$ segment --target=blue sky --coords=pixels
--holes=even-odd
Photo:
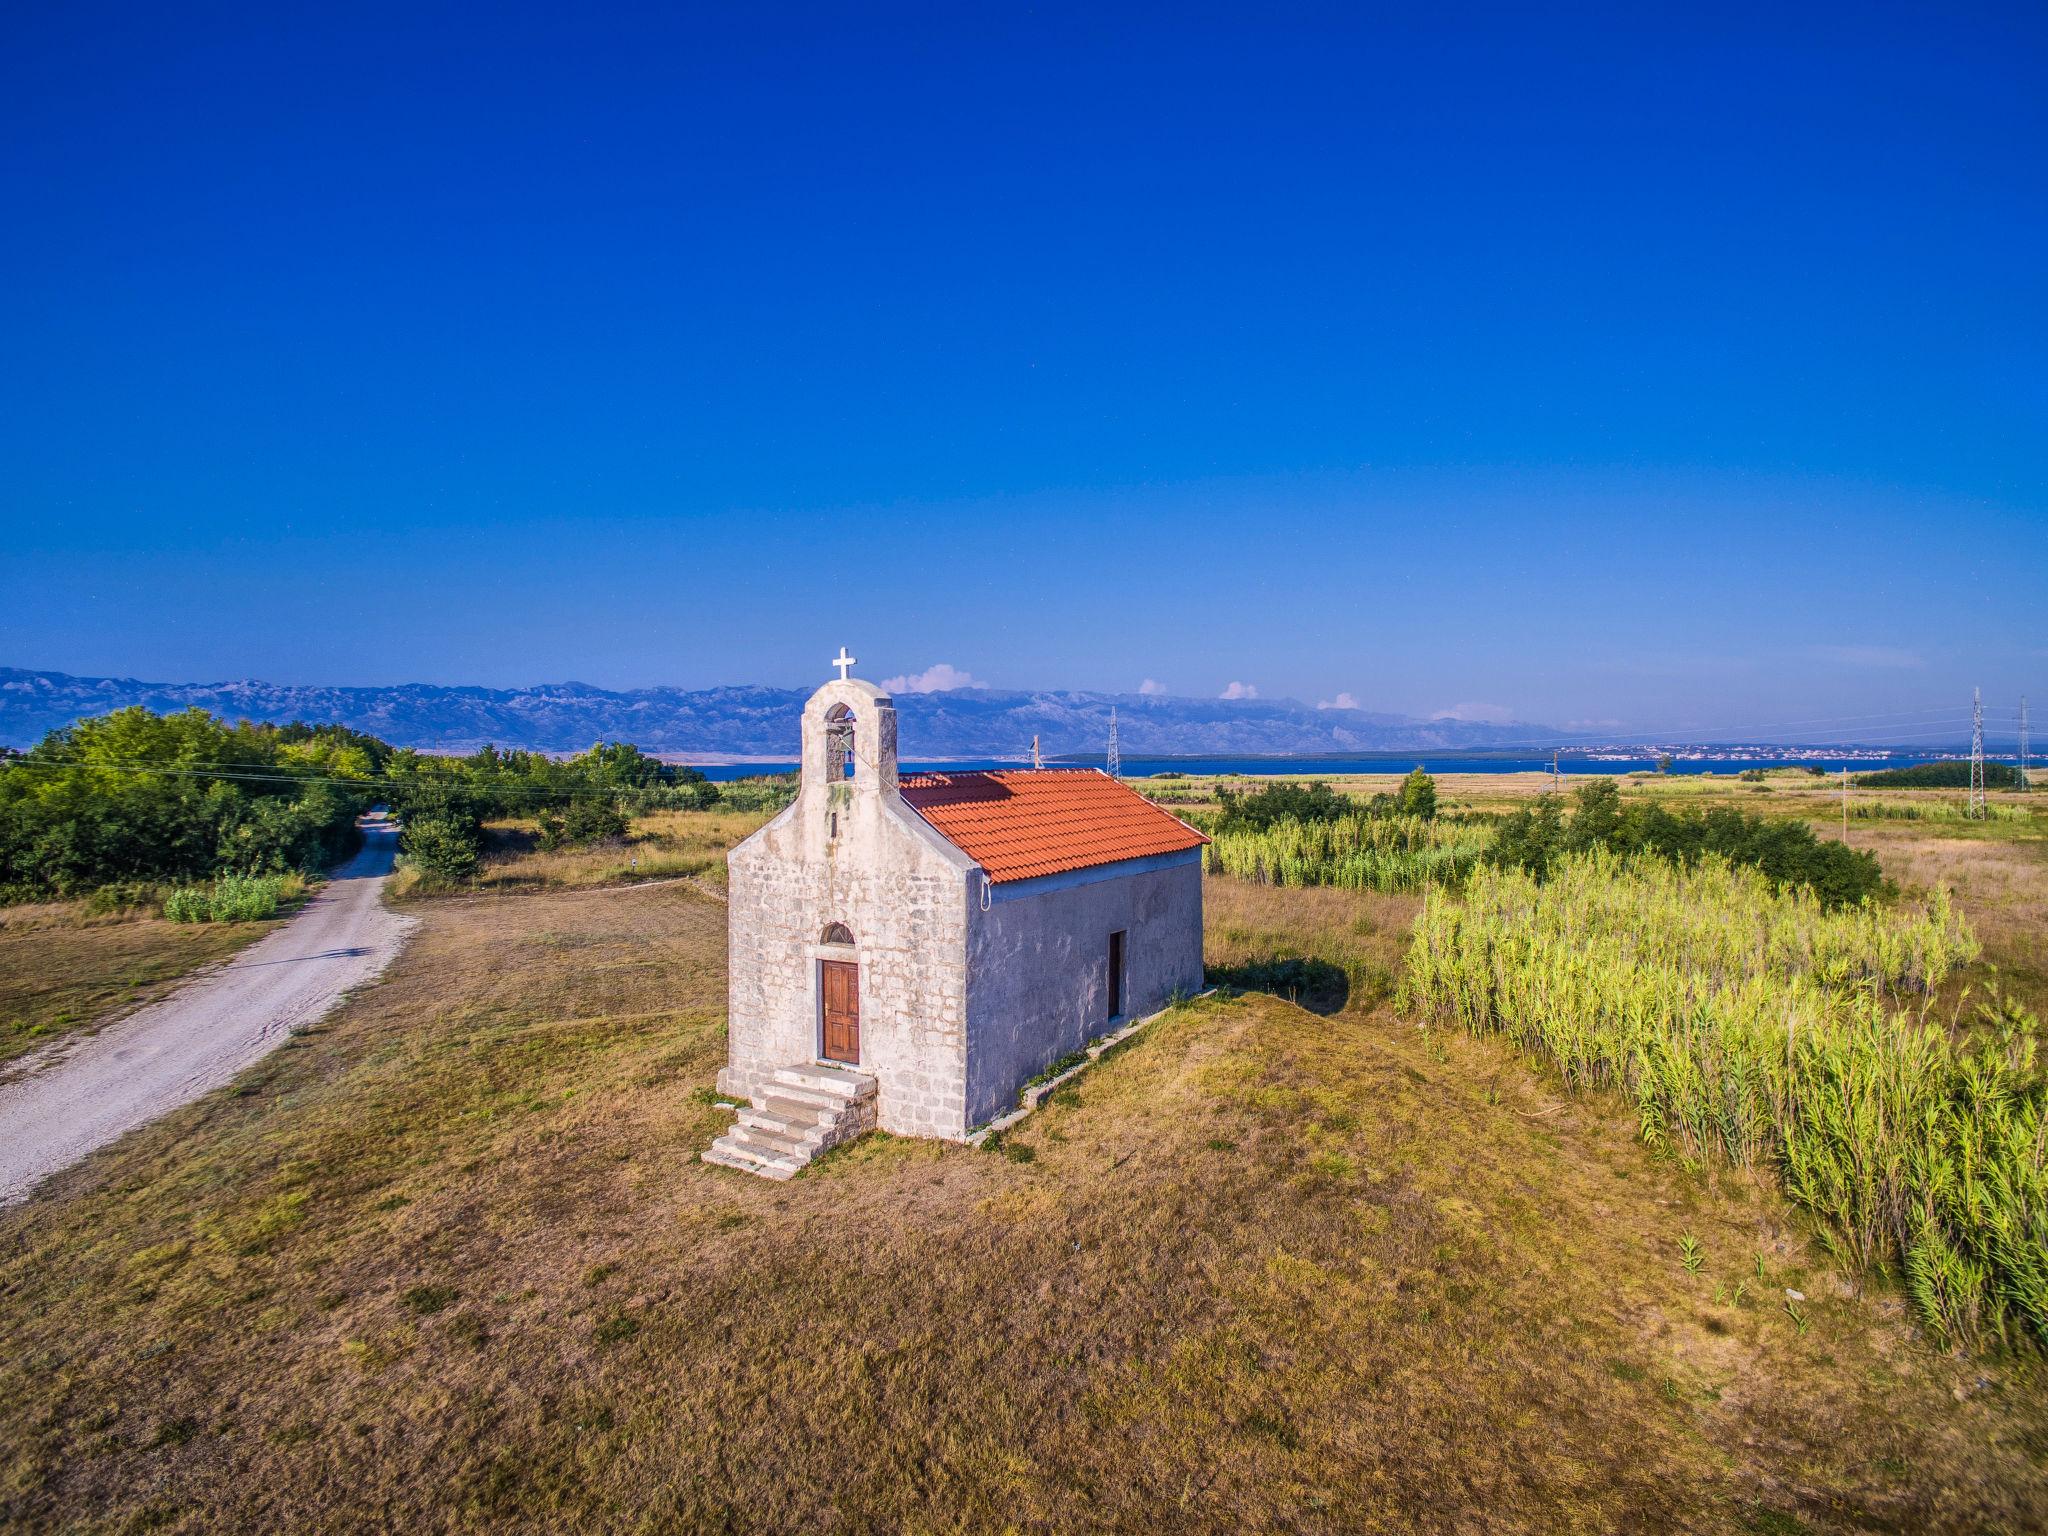
[[[2037,7],[1429,9],[1426,20],[1360,19],[1360,8],[937,7],[927,10],[610,7],[107,8],[81,4],[16,14],[0,64],[0,511],[0,663],[171,680],[708,683],[811,681],[843,641],[877,678],[946,668],[1001,687],[1228,689],[1410,712],[1654,726],[1879,715],[2048,689],[2048,13]]]

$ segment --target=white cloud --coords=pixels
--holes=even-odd
[[[967,672],[943,661],[919,673],[894,677],[883,681],[882,688],[889,693],[921,694],[984,687],[983,683]]]
[[[1816,645],[1809,649],[1816,658],[1846,666],[1875,669],[1924,669],[1927,664],[1923,654],[1907,648],[1865,644]]]
[[[1229,683],[1219,697],[1225,700],[1243,700],[1256,699],[1259,695],[1257,685],[1234,680]]]
[[[1320,710],[1336,709],[1341,710],[1356,710],[1361,707],[1355,696],[1347,691],[1340,691],[1334,699],[1319,701],[1316,707]]]
[[[1147,677],[1141,683],[1138,690],[1140,695],[1151,696],[1164,695],[1167,690],[1163,684],[1154,679]]]
[[[1503,724],[1513,722],[1514,714],[1504,706],[1482,702],[1464,702],[1434,712],[1430,718],[1438,720],[1447,719],[1473,723],[1486,723]]]

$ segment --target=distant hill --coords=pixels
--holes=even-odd
[[[808,691],[757,686],[611,691],[572,681],[508,690],[416,684],[387,687],[297,687],[250,681],[174,685],[0,667],[0,744],[24,748],[77,719],[136,704],[163,713],[197,705],[232,720],[340,722],[400,745],[463,752],[488,744],[552,751],[581,750],[600,738],[630,740],[647,751],[720,757],[795,756],[797,718]],[[1423,750],[1485,750],[1497,743],[1524,746],[1559,735],[1545,726],[1418,719],[1359,710],[1319,709],[1291,700],[1223,700],[1058,691],[963,690],[897,696],[904,757],[927,760],[1027,754],[1034,732],[1048,755],[1101,751],[1112,707],[1118,712],[1122,748],[1128,756],[1315,754]]]

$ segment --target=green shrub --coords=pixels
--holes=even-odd
[[[211,906],[213,921],[256,921],[276,916],[279,904],[279,889],[274,878],[229,876],[216,881],[212,895]]]
[[[481,864],[481,832],[476,823],[450,814],[413,816],[405,821],[401,835],[401,850],[411,864],[426,874],[441,880],[460,881],[473,877]]]
[[[1486,859],[1498,867],[1522,869],[1541,880],[1559,859],[1598,848],[1625,855],[1647,855],[1687,865],[1711,854],[1760,869],[1771,881],[1810,888],[1829,906],[1853,905],[1888,888],[1875,856],[1817,836],[1804,821],[1762,818],[1727,807],[1680,814],[1648,801],[1624,805],[1614,780],[1602,776],[1575,787],[1569,822],[1558,799],[1548,795],[1505,819]]]
[[[1436,781],[1418,764],[1403,780],[1395,796],[1396,809],[1401,814],[1428,820],[1435,816],[1437,807]]]
[[[539,818],[540,846],[544,851],[567,847],[588,847],[598,843],[623,838],[628,830],[628,818],[613,800],[585,799],[572,802],[562,817],[544,814]]]
[[[298,876],[225,876],[209,887],[192,886],[176,888],[163,899],[163,913],[169,920],[187,923],[257,921],[275,917],[285,897],[303,887]]]
[[[1303,784],[1277,780],[1243,792],[1220,789],[1216,795],[1219,811],[1216,826],[1221,831],[1262,831],[1283,821],[1302,822],[1331,821],[1360,814],[1364,806],[1321,781]]]
[[[165,898],[163,904],[163,915],[171,921],[183,923],[202,923],[212,920],[212,903],[210,891],[202,887],[181,887],[171,891]]]
[[[718,804],[739,811],[766,812],[779,811],[794,801],[797,791],[797,779],[795,774],[742,779],[719,786]]]

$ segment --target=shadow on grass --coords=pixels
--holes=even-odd
[[[1245,962],[1234,966],[1208,968],[1206,975],[1210,984],[1242,991],[1254,991],[1274,994],[1319,1015],[1328,1016],[1342,1012],[1350,998],[1351,980],[1344,969],[1326,960],[1296,957]]]

